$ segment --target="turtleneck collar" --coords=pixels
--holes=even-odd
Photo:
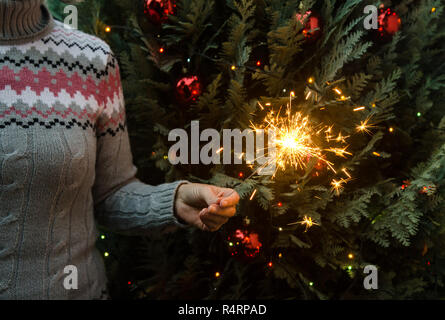
[[[44,4],[44,0],[0,0],[0,45],[11,44],[18,44],[28,42],[39,39],[51,31],[51,29],[53,22],[50,12]]]

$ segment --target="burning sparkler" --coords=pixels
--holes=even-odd
[[[264,168],[272,164],[276,166],[271,178],[274,178],[278,170],[284,170],[288,168],[303,169],[307,167],[309,159],[315,159],[318,163],[322,163],[335,173],[334,164],[326,158],[328,152],[332,153],[338,157],[346,158],[347,155],[353,155],[347,150],[347,146],[338,147],[334,146],[324,147],[321,144],[322,140],[326,140],[327,144],[332,142],[344,144],[349,136],[344,136],[340,133],[334,135],[333,131],[333,126],[312,125],[310,118],[299,112],[292,112],[292,98],[296,95],[291,93],[289,102],[284,113],[281,108],[278,112],[270,110],[267,114],[262,124],[257,126],[252,124],[253,130],[266,130],[273,132],[273,138],[274,152],[269,155],[268,161],[256,169],[253,174],[260,172]],[[324,137],[319,137],[322,133]]]

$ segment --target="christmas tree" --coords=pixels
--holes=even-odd
[[[186,229],[152,238],[125,237],[105,232],[98,244],[106,252],[112,297],[143,299],[382,299],[443,298],[445,269],[445,179],[445,84],[443,3],[438,0],[371,1],[197,0],[90,0],[78,4],[79,29],[99,37],[109,43],[120,63],[131,143],[139,178],[146,183],[155,184],[181,179],[235,188],[242,198],[236,216],[215,233]],[[214,129],[222,135],[224,128],[257,131],[273,128],[276,134],[275,172],[262,175],[260,166],[234,150],[211,150],[214,156],[224,153],[242,160],[242,164],[172,164],[168,150],[175,142],[168,139],[169,132],[177,127],[190,132],[191,121],[199,121],[199,130]],[[378,268],[378,290],[366,290],[363,285],[364,269],[369,264]],[[64,5],[58,1],[48,1],[54,16],[64,21]]]

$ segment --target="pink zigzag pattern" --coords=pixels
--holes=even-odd
[[[100,106],[106,105],[107,98],[112,99],[115,94],[119,95],[120,91],[119,89],[121,85],[118,68],[114,73],[109,74],[108,78],[100,81],[98,86],[90,75],[84,81],[76,71],[70,78],[61,68],[54,76],[44,67],[37,74],[25,67],[20,70],[20,72],[16,73],[6,65],[0,71],[0,90],[4,90],[7,85],[8,85],[19,94],[28,87],[38,95],[47,87],[57,97],[61,88],[65,89],[73,98],[77,92],[81,93],[84,97],[94,96]],[[56,80],[54,84],[52,80]]]

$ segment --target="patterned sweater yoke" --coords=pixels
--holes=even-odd
[[[96,223],[112,231],[130,234],[160,234],[165,230],[183,226],[173,214],[175,192],[182,181],[154,186],[144,184],[135,177],[137,170],[133,163],[126,123],[124,102],[118,63],[108,45],[94,36],[65,28],[63,24],[47,17],[41,0],[0,0],[0,13],[4,18],[10,10],[31,10],[30,14],[38,16],[33,10],[42,12],[41,20],[37,19],[30,36],[18,28],[15,32],[3,19],[0,23],[0,299],[98,299],[106,290],[106,279],[102,257],[95,247],[97,236]],[[78,277],[78,289],[65,289],[66,266],[76,266]],[[15,8],[22,3],[32,2],[32,5]]]

